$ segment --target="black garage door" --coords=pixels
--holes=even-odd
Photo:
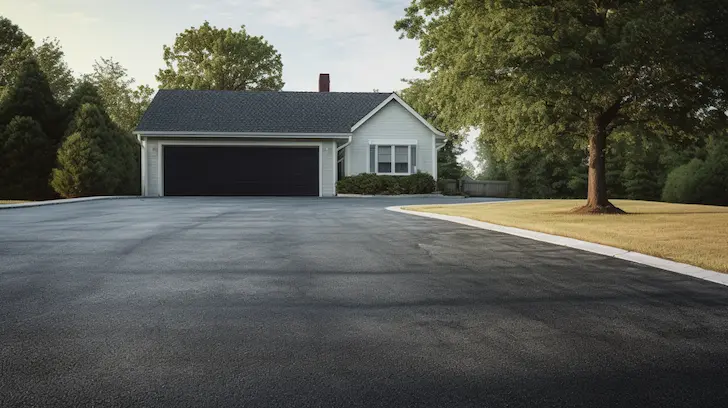
[[[266,196],[319,196],[319,148],[211,146],[163,146],[164,180],[164,195],[183,196],[208,195],[212,196],[235,195]]]

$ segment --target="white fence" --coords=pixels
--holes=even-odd
[[[444,180],[442,181],[444,193],[451,194],[455,194],[460,193],[475,197],[507,197],[509,184],[507,181],[498,181],[458,180]]]

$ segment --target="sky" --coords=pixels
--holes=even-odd
[[[403,16],[409,0],[0,0],[0,14],[11,20],[37,41],[47,38],[57,38],[62,46],[69,66],[78,75],[90,72],[95,59],[111,57],[122,64],[138,83],[157,87],[155,75],[163,65],[163,45],[172,45],[177,34],[191,27],[197,27],[207,20],[215,27],[237,29],[244,24],[250,35],[261,35],[282,54],[284,91],[317,91],[318,73],[330,73],[332,91],[398,91],[405,87],[401,79],[426,76],[415,70],[419,49],[418,41],[399,38],[399,33],[393,29],[394,22]],[[473,159],[471,148],[465,158]]]

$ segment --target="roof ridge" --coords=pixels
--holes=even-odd
[[[330,94],[357,94],[380,95],[390,95],[394,93],[394,91],[390,92],[378,92],[356,91],[332,91],[328,92],[310,91],[287,91],[283,90],[279,91],[251,90],[208,90],[186,89],[172,89],[166,88],[164,89],[159,89],[158,92],[175,92],[214,93],[245,93],[249,94],[256,93],[266,93],[270,94],[275,93],[296,94],[319,94],[323,95]]]

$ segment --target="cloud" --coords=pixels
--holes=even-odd
[[[208,7],[208,6],[203,4],[197,3],[193,3],[188,6],[189,10],[193,11],[197,11],[207,9]]]

